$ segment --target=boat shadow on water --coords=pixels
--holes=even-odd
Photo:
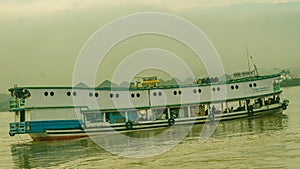
[[[54,167],[69,163],[75,160],[86,161],[93,159],[96,155],[97,159],[104,160],[113,156],[111,153],[100,147],[89,138],[80,138],[82,139],[54,141],[31,142],[15,144],[11,145],[11,150],[14,167],[19,168]],[[257,135],[273,135],[286,129],[288,120],[287,116],[283,114],[277,114],[272,116],[264,116],[257,118],[247,118],[228,121],[223,121],[217,124],[217,126],[211,137],[215,139],[222,139],[232,137],[238,137],[250,135],[250,136]],[[155,129],[157,130],[152,130],[137,132],[131,132],[124,134],[129,139],[133,137],[136,138],[151,138],[167,131],[166,129]],[[185,138],[180,144],[184,144],[192,140],[198,139],[203,127],[208,127],[214,124],[202,124],[198,125],[194,125],[190,131],[187,134]],[[116,141],[114,146],[118,147],[124,145],[126,143]],[[150,145],[153,149],[153,144],[145,144],[145,146]],[[163,142],[159,142],[160,145],[167,144]]]
[[[237,137],[245,135],[258,135],[271,134],[278,131],[281,131],[287,128],[288,116],[284,114],[275,114],[277,115],[263,116],[262,116],[258,118],[250,118],[238,119],[230,121],[226,121],[220,122],[212,135],[212,137],[216,138],[221,137],[232,137],[236,136]],[[198,137],[202,129],[195,125],[191,133],[187,136],[192,137]]]

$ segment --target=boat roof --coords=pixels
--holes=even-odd
[[[151,88],[147,87],[132,88],[124,87],[83,87],[77,86],[73,87],[69,86],[34,86],[36,87],[31,86],[15,87],[8,89],[10,92],[16,90],[25,88],[28,89],[77,89],[96,90],[121,90],[119,91],[126,90],[148,90],[163,89],[176,88],[195,87],[208,86],[221,85],[235,83],[239,83],[251,81],[256,81],[274,78],[278,78],[282,75],[279,73],[275,74],[267,75],[260,76],[248,77],[237,79],[233,79],[225,81],[221,81],[213,83],[196,84],[176,85],[167,85],[159,86]]]

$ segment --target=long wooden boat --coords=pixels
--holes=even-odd
[[[124,132],[149,129],[179,125],[193,124],[241,118],[255,117],[280,113],[288,107],[288,101],[281,98],[280,79],[280,74],[275,74],[262,76],[254,75],[248,72],[236,73],[232,80],[220,81],[216,78],[199,79],[196,84],[185,85],[159,86],[157,79],[152,79],[155,83],[142,83],[149,86],[141,86],[132,84],[129,88],[116,87],[104,88],[72,87],[21,87],[15,86],[9,89],[11,93],[12,99],[10,103],[10,111],[15,113],[15,121],[9,124],[10,129],[9,133],[12,137],[16,134],[29,134],[33,140],[70,139],[107,132],[115,131]]]

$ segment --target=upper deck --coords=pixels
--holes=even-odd
[[[204,104],[212,102],[220,102],[267,96],[268,95],[277,94],[281,92],[279,85],[276,81],[280,78],[280,74],[273,74],[273,75],[249,77],[224,81],[220,81],[212,83],[181,85],[175,85],[151,87],[136,87],[132,88],[118,87],[99,88],[79,87],[18,87],[10,88],[9,90],[14,98],[19,99],[19,103],[15,102],[17,104],[11,107],[11,111],[17,110],[17,108],[30,109],[73,107],[75,106],[86,107],[89,109],[110,110],[122,109],[143,108],[166,106],[173,106],[193,104]]]

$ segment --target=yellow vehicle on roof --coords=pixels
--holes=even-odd
[[[159,86],[160,82],[158,78],[156,77],[158,76],[144,76],[142,77],[135,77],[136,81],[135,82],[131,82],[130,85],[131,88],[151,88]]]

